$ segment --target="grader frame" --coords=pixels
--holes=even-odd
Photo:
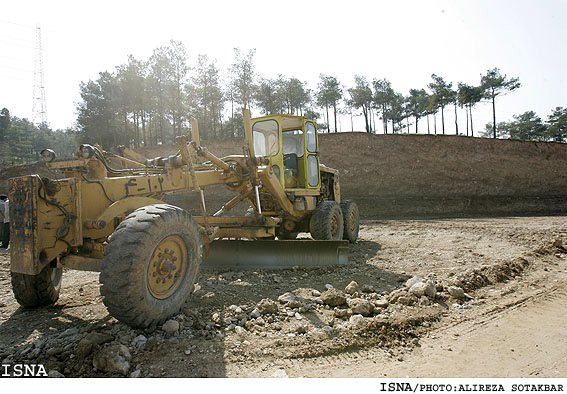
[[[103,301],[112,315],[133,326],[142,327],[158,324],[179,309],[190,292],[202,259],[211,268],[242,268],[253,267],[276,268],[306,265],[344,264],[347,260],[348,240],[355,242],[358,232],[358,209],[353,201],[341,201],[337,171],[319,164],[316,124],[304,118],[282,115],[251,119],[246,108],[243,114],[247,145],[244,154],[218,158],[201,145],[197,121],[192,120],[192,141],[186,136],[177,137],[178,154],[144,161],[134,152],[122,148],[122,156],[113,155],[128,168],[111,168],[108,156],[99,146],[81,145],[76,159],[49,162],[47,167],[64,172],[64,179],[52,180],[35,175],[10,179],[11,229],[12,233],[11,256],[12,285],[17,300],[24,306],[42,306],[55,302],[58,298],[63,268],[101,272]],[[189,190],[198,192],[201,215],[193,217],[182,209],[163,203],[162,194]],[[212,185],[222,185],[237,195],[214,214],[207,214],[203,190]],[[295,157],[290,170],[284,162],[284,136],[285,132],[303,149],[301,162]],[[233,217],[223,216],[242,201],[247,201],[251,208],[247,216]],[[298,232],[310,232],[315,241],[282,241],[295,238]],[[314,142],[307,140],[306,126],[313,134]],[[53,159],[52,151],[45,151],[46,158]]]

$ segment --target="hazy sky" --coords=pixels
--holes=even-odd
[[[255,63],[258,71],[263,77],[275,77],[280,74],[306,81],[309,88],[316,88],[319,73],[335,75],[345,87],[352,86],[355,73],[369,78],[388,78],[396,91],[406,94],[410,88],[426,88],[433,72],[452,82],[480,83],[480,74],[495,66],[508,76],[519,77],[522,87],[517,91],[497,100],[497,121],[512,119],[512,115],[534,109],[544,120],[555,106],[567,106],[567,52],[562,44],[566,36],[567,1],[425,1],[294,1],[116,1],[20,1],[2,3],[0,18],[0,108],[7,107],[14,116],[31,118],[33,89],[35,26],[41,25],[48,123],[55,128],[71,127],[75,121],[80,82],[97,78],[99,72],[113,69],[126,61],[128,53],[145,61],[156,47],[168,44],[171,38],[185,43],[191,64],[201,52],[216,60],[220,69],[228,68],[233,60],[233,48],[256,49]],[[473,113],[476,131],[492,118],[490,106],[481,103]],[[454,134],[453,108],[446,110],[446,130]],[[342,131],[350,130],[350,119],[341,118]],[[463,111],[459,115],[460,130],[464,132],[465,116]],[[355,123],[355,131],[364,129],[361,116]],[[420,122],[421,132],[426,131],[424,123]]]

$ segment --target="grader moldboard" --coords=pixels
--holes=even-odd
[[[201,265],[215,269],[277,268],[345,264],[348,259],[348,243],[357,241],[360,216],[356,204],[348,199],[341,202],[338,171],[320,164],[316,123],[300,116],[276,115],[252,119],[245,108],[243,112],[246,143],[244,154],[218,158],[200,145],[197,120],[192,121],[192,141],[186,136],[176,137],[179,152],[175,155],[142,161],[134,152],[124,149],[122,155],[114,155],[122,164],[120,168],[111,167],[110,156],[99,147],[85,144],[78,149],[76,159],[54,161],[54,152],[48,149],[42,152],[49,168],[63,171],[64,179],[54,180],[34,175],[10,179],[11,271],[13,292],[17,301],[26,308],[53,304],[59,297],[63,268],[100,272],[101,294],[110,314],[119,320],[134,327],[156,326],[179,311],[194,287],[195,278]],[[192,216],[185,210],[162,202],[164,194],[190,190],[198,192],[201,216]],[[212,185],[222,185],[237,195],[212,214],[207,213],[203,190]],[[231,217],[226,214],[243,200],[251,206],[245,216]],[[309,232],[314,240],[295,240],[299,232]]]

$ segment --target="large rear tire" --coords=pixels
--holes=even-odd
[[[317,206],[312,215],[310,220],[309,227],[312,238],[316,240],[343,240],[344,225],[342,212],[339,205],[336,201],[327,200],[322,202]]]
[[[351,243],[355,243],[357,239],[359,231],[359,211],[357,205],[354,201],[350,200],[344,200],[340,205],[341,210],[343,215],[344,223],[344,230],[343,239],[347,240]]]
[[[14,295],[18,303],[24,307],[38,307],[47,306],[53,304],[58,300],[61,288],[62,272],[62,268],[53,268],[48,264],[38,275],[29,275],[11,272],[11,277],[12,287]]]
[[[100,278],[103,301],[110,314],[122,322],[134,327],[142,328],[159,325],[178,312],[194,288],[194,283],[202,258],[202,241],[198,226],[189,213],[180,208],[165,204],[157,204],[140,208],[131,214],[120,224],[112,235],[105,251]]]

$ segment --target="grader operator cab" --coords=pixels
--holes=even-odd
[[[53,161],[54,151],[44,151],[48,167],[64,172],[64,179],[54,180],[34,175],[10,179],[11,253],[11,271],[13,292],[18,302],[27,308],[53,304],[59,297],[63,268],[100,272],[102,300],[113,317],[134,327],[146,327],[160,324],[180,309],[193,289],[198,270],[203,266],[216,269],[276,268],[346,264],[349,244],[357,240],[359,225],[358,208],[352,200],[341,200],[338,171],[320,164],[316,122],[297,116],[275,115],[252,119],[244,109],[244,126],[247,145],[243,154],[219,158],[200,145],[197,120],[192,120],[192,139],[177,136],[178,154],[143,161],[139,156],[125,148],[120,156],[107,153],[97,146],[81,145],[74,160]],[[200,216],[193,216],[181,208],[164,203],[165,194],[191,190],[199,192]],[[207,212],[205,198],[207,186],[222,185],[236,195],[214,213]],[[245,216],[228,216],[230,210],[245,200],[251,206]],[[111,156],[123,163],[122,168],[111,167]],[[309,233],[314,240],[296,239],[299,233]]]

